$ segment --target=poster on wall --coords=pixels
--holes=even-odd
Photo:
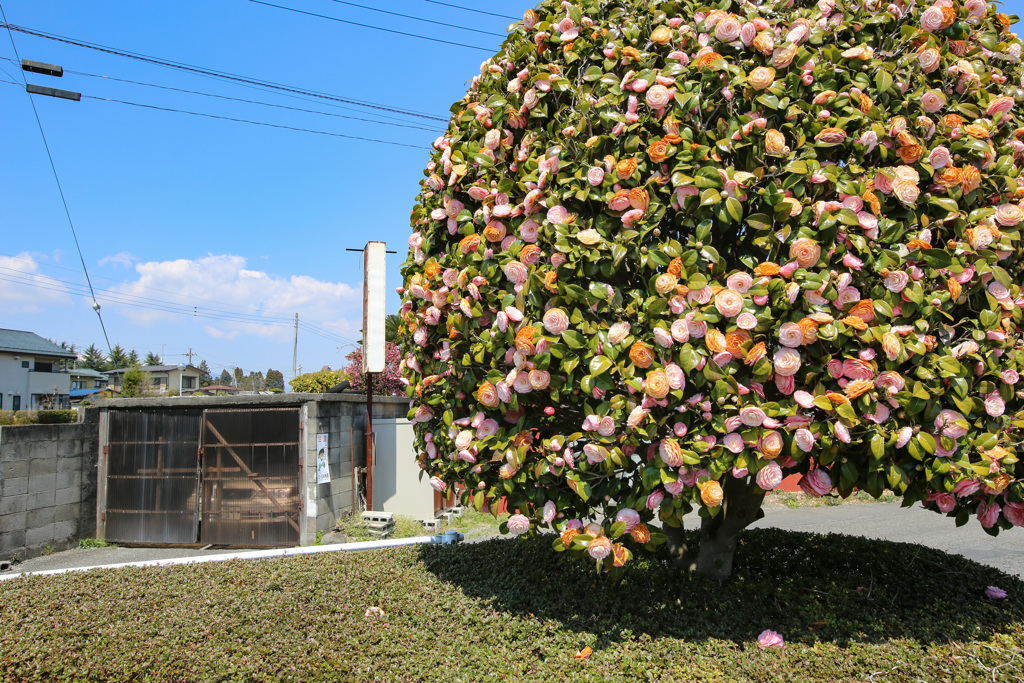
[[[317,447],[317,480],[318,484],[329,484],[331,481],[328,459],[328,434],[324,433],[318,433],[316,437]]]

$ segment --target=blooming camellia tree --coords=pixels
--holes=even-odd
[[[625,534],[649,548],[667,539],[675,560],[717,578],[730,574],[737,533],[758,517],[764,495],[793,473],[809,495],[892,492],[965,523],[972,514],[990,533],[1024,523],[1024,467],[1018,461],[1024,419],[1018,373],[1024,364],[1021,330],[1022,207],[1021,46],[1008,18],[980,0],[940,0],[933,5],[832,0],[751,3],[638,0],[545,1],[512,27],[499,53],[484,63],[435,148],[412,218],[409,258],[404,267],[403,352],[422,465],[438,490],[459,484],[476,507],[507,496],[514,535],[553,528],[555,549],[590,555],[605,569],[618,573],[632,555],[620,541]],[[694,561],[682,545],[682,516],[696,507],[702,519],[701,546]]]

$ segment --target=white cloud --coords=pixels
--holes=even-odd
[[[69,304],[72,300],[72,290],[65,284],[55,279],[39,273],[40,260],[32,253],[24,252],[15,256],[0,256],[0,311],[7,313],[36,313],[49,306]]]
[[[116,254],[105,256],[97,262],[100,267],[110,264],[110,265],[119,266],[127,268],[131,267],[137,260],[130,252],[120,252]]]
[[[323,281],[304,275],[285,277],[247,268],[246,258],[236,255],[209,255],[201,258],[135,263],[136,281],[111,287],[116,296],[100,303],[116,308],[133,322],[142,325],[179,322],[186,316],[205,323],[204,331],[213,338],[229,340],[242,336],[252,336],[282,341],[290,339],[293,333],[293,315],[298,312],[303,327],[310,325],[337,336],[355,339],[361,326],[361,291],[358,285]]]

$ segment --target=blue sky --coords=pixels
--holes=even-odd
[[[165,362],[183,362],[190,347],[213,368],[278,369],[291,378],[293,314],[300,313],[298,364],[306,371],[342,365],[361,329],[361,254],[344,251],[376,238],[400,253],[388,256],[388,311],[398,309],[399,270],[410,231],[408,219],[432,142],[445,128],[441,121],[252,87],[14,32],[19,57],[64,66],[63,79],[21,72],[6,30],[0,34],[0,79],[72,90],[88,96],[400,143],[403,147],[201,117],[85,98],[80,102],[34,97],[112,344],[164,354]],[[142,2],[123,0],[1,0],[8,20],[13,25],[120,50],[444,119],[483,60],[496,51],[503,37],[468,31],[459,26],[502,35],[511,19],[460,10],[427,0],[352,0],[357,4],[444,23],[442,27],[326,0],[273,0],[273,4],[483,48],[487,52],[363,28],[241,0]],[[57,341],[105,346],[100,325],[83,292],[84,274],[25,88],[0,82],[0,327],[30,330]],[[113,78],[398,124],[393,126],[269,107],[117,81]],[[450,4],[520,18],[527,2],[444,0]]]

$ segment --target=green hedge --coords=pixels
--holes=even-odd
[[[52,410],[34,411],[30,410],[12,411],[0,411],[0,426],[39,424],[53,424],[76,423],[78,419],[77,411],[72,409],[66,410]]]
[[[632,571],[618,583],[594,573],[592,565],[549,552],[553,537],[335,554],[171,567],[95,571],[0,582],[0,680],[35,681],[479,681],[705,681],[709,682],[840,681],[891,681],[1020,681],[1024,675],[1024,582],[998,570],[921,546],[765,529],[742,533],[734,579],[722,585],[673,571],[664,552],[638,555]],[[786,648],[759,649],[755,638],[769,628],[786,638]],[[1003,587],[1010,596],[998,602],[983,595],[988,585]],[[580,662],[573,656],[587,646],[594,653]],[[366,615],[369,607],[381,608],[383,615]]]

